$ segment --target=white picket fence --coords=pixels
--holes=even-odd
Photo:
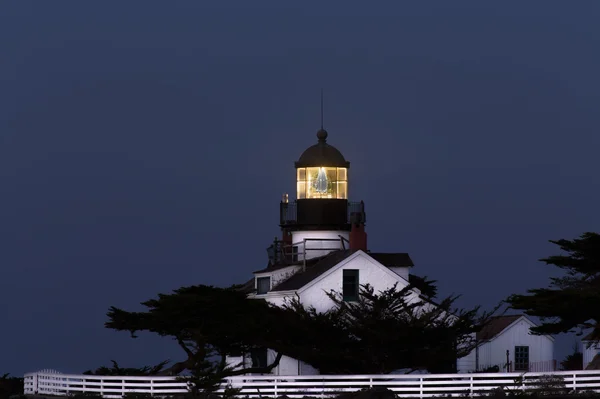
[[[251,397],[275,397],[283,395],[299,398],[306,396],[328,397],[343,392],[349,392],[371,387],[384,387],[396,392],[399,396],[421,398],[452,395],[457,396],[482,394],[499,387],[514,390],[532,390],[544,385],[542,381],[550,376],[559,376],[564,379],[565,387],[570,391],[600,391],[600,371],[573,371],[569,372],[535,373],[498,373],[394,375],[329,375],[307,376],[275,376],[271,375],[253,376],[239,376],[228,378],[219,393],[227,386],[241,389],[240,395]],[[24,376],[24,393],[63,396],[83,392],[100,394],[106,398],[119,398],[128,393],[144,393],[156,396],[166,396],[188,392],[187,383],[172,377],[96,376],[63,374],[53,370],[43,370],[35,373],[29,373]]]

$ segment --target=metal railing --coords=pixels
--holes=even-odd
[[[304,267],[306,267],[306,260],[310,259],[307,255],[307,251],[322,251],[326,253],[334,251],[349,249],[349,240],[345,237],[339,234],[337,238],[306,238],[299,242],[293,243],[286,243],[280,240],[275,240],[269,249],[269,257],[273,264],[276,264],[281,262],[290,263],[297,263],[302,262]],[[330,246],[320,246],[312,248],[307,244],[311,242],[329,242],[334,243]]]

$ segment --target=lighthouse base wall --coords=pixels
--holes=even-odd
[[[296,231],[292,232],[292,241],[293,245],[297,246],[298,259],[303,260],[304,253],[306,253],[306,259],[309,259],[326,255],[333,251],[345,249],[349,249],[349,231],[322,231],[314,230],[312,231]],[[343,240],[339,238],[343,236]]]

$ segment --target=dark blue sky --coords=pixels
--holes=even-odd
[[[461,305],[490,307],[510,294],[546,284],[549,270],[537,260],[555,251],[548,239],[572,238],[586,231],[600,231],[600,187],[597,183],[600,110],[600,5],[595,2],[383,2],[376,6],[361,2],[163,2],[5,2],[0,11],[0,244],[2,324],[0,331],[0,372],[18,374],[46,367],[75,373],[117,360],[124,366],[138,366],[183,356],[169,340],[143,336],[137,341],[103,327],[109,305],[139,310],[139,302],[184,285],[205,284],[227,285],[248,280],[251,272],[266,265],[266,248],[278,233],[278,205],[283,192],[294,193],[294,162],[305,148],[315,143],[319,120],[319,89],[325,88],[325,123],[330,139],[350,161],[350,198],[367,202],[369,246],[376,251],[409,252],[416,264],[413,272],[438,279],[442,294],[462,293]],[[560,338],[556,358],[564,357],[574,338]]]

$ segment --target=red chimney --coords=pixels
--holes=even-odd
[[[349,245],[351,250],[358,250],[367,251],[367,235],[365,231],[365,225],[362,223],[353,223],[351,228],[349,241],[351,245]]]

